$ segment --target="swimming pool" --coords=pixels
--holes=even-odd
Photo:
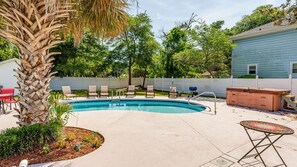
[[[130,99],[132,100],[126,99],[122,99],[118,101],[106,100],[98,100],[84,101],[70,102],[74,112],[100,111],[105,110],[115,110],[142,111],[158,113],[168,113],[172,114],[185,113],[194,113],[204,111],[206,108],[203,106],[192,103],[194,105],[189,105],[188,102],[183,101],[171,100],[144,100]]]

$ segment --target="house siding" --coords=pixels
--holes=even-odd
[[[239,77],[248,74],[248,64],[257,64],[258,70],[258,76],[262,78],[288,78],[291,70],[291,62],[297,62],[297,30],[291,30],[289,31],[281,32],[267,35],[232,41],[238,46],[233,49],[232,56],[232,75],[235,77]],[[293,78],[297,78],[297,74],[293,74]]]

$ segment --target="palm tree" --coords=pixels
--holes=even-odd
[[[125,11],[127,4],[126,0],[36,0],[0,0],[0,14],[3,25],[0,30],[0,36],[6,38],[18,48],[20,61],[16,70],[18,82],[20,108],[17,110],[19,114],[19,120],[18,125],[23,126],[30,125],[34,123],[47,123],[49,119],[49,109],[48,98],[50,94],[50,81],[54,74],[51,70],[52,66],[53,56],[59,54],[55,52],[49,52],[50,49],[62,41],[62,31],[67,32],[72,32],[76,42],[76,46],[78,46],[84,28],[86,27],[101,37],[115,36],[124,30],[127,20],[127,15]]]

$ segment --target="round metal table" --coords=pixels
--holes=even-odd
[[[285,126],[277,124],[267,122],[257,121],[244,121],[240,122],[240,125],[243,126],[250,140],[253,145],[253,148],[246,153],[238,162],[238,163],[242,160],[251,156],[250,153],[254,150],[256,151],[255,158],[259,156],[261,160],[265,167],[266,167],[266,165],[262,157],[261,156],[262,153],[272,146],[275,151],[281,160],[283,164],[281,164],[281,165],[287,166],[279,153],[274,145],[275,142],[285,135],[290,135],[294,134],[294,130]],[[252,139],[251,134],[250,136],[249,130],[251,130],[264,133],[264,138],[258,139]],[[268,144],[265,144],[261,145],[264,141],[268,141]],[[271,137],[276,137],[273,141]],[[264,149],[260,150],[259,149],[264,147]],[[257,143],[255,142],[260,141]]]

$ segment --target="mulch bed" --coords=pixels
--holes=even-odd
[[[21,155],[17,155],[8,159],[0,160],[0,167],[18,166],[20,162],[25,159],[29,160],[29,164],[34,164],[50,162],[57,161],[73,159],[87,154],[97,149],[103,144],[104,140],[103,136],[98,133],[84,129],[71,127],[64,127],[64,133],[61,139],[56,142],[52,143],[48,145],[49,150],[48,154],[47,151],[43,149],[43,147],[36,149]],[[80,143],[80,149],[75,149],[75,145]]]

